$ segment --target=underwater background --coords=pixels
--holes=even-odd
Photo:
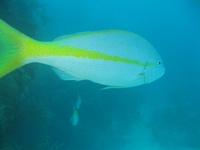
[[[200,53],[200,0],[169,0],[165,1],[153,0],[149,1],[145,0],[95,0],[97,1],[87,0],[83,1],[77,0],[60,0],[56,1],[50,0],[0,0],[0,18],[27,35],[38,40],[45,41],[50,41],[57,37],[62,35],[86,31],[92,31],[108,29],[120,29],[132,31],[144,37],[154,45],[164,62],[166,70],[165,75],[153,83],[131,88],[119,89],[99,90],[104,86],[87,81],[73,82],[75,81],[61,81],[48,66],[37,64],[32,64],[22,67],[0,79],[0,150],[200,150],[200,63],[199,59]],[[70,123],[70,119],[73,113],[73,107],[76,103],[78,93],[81,98],[81,107],[78,109],[79,119],[78,125],[74,126]]]

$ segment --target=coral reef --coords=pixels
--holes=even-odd
[[[29,127],[30,132],[34,132],[34,130],[38,129],[45,132],[45,128],[48,124],[48,121],[50,117],[50,114],[43,101],[42,102],[43,97],[39,95],[35,96],[31,89],[30,85],[33,79],[34,79],[35,65],[33,64],[22,67],[0,79],[0,150],[19,150],[23,147],[27,148],[22,141],[14,141],[17,139],[24,138],[22,137],[18,138],[23,127],[25,126]],[[45,15],[43,13],[43,5],[40,4],[38,0],[0,0],[0,18],[4,20],[13,26],[27,35],[34,37],[37,30],[38,29],[37,22],[43,19],[45,19]],[[31,138],[26,135],[27,134],[23,135],[28,137],[27,138]],[[39,139],[34,141],[38,142]],[[13,145],[12,143],[18,143]]]
[[[6,118],[7,120],[6,116],[6,112],[7,106],[6,106],[2,104],[0,104],[0,129],[4,130],[6,126],[6,121],[7,123]],[[1,132],[0,131],[0,133],[1,133]]]
[[[200,132],[199,128],[200,124],[200,115],[199,110],[200,104],[197,99],[187,98],[189,97],[184,96],[180,93],[187,93],[185,92],[181,92],[175,91],[170,94],[171,99],[172,100],[168,102],[169,104],[164,107],[158,108],[153,111],[150,118],[149,127],[150,127],[152,131],[156,141],[160,144],[161,147],[167,147],[170,149],[177,147],[177,149],[184,149],[184,147],[187,147],[191,149],[199,149],[200,147],[199,139],[200,137]],[[190,99],[190,101],[187,100]]]
[[[33,37],[35,34],[37,29],[37,25],[36,20],[39,19],[44,19],[45,17],[42,7],[43,7],[39,2],[38,0],[1,0],[0,3],[0,18],[6,21],[10,24],[14,26],[21,31],[26,34]]]
[[[7,143],[8,144],[4,144],[1,148],[1,150],[21,150],[21,148],[20,147],[16,145],[12,145]]]

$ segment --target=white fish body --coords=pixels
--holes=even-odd
[[[63,57],[56,60],[52,65],[59,69],[64,71],[64,74],[60,74],[61,78],[66,73],[67,77],[62,79],[69,79],[68,74],[73,77],[74,80],[89,80],[112,87],[128,87],[135,86],[147,83],[150,83],[159,78],[164,74],[165,70],[161,58],[152,45],[140,36],[131,32],[123,31],[107,30],[109,31],[90,32],[82,33],[69,36],[66,37],[64,36],[54,41],[60,45],[67,45],[71,47],[77,47],[85,51],[82,53],[87,53],[87,55],[73,56]],[[56,59],[55,56],[52,60]],[[71,65],[66,65],[68,63]]]

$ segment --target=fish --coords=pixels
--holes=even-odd
[[[165,68],[162,60],[160,56],[153,46],[145,39],[139,35],[130,31],[120,30],[105,30],[84,32],[61,36],[52,41],[39,41],[27,36],[9,25],[7,23],[0,19],[0,78],[17,69],[18,68],[31,63],[40,63],[48,65],[62,80],[76,80],[74,81],[88,80],[106,86],[105,89],[114,88],[126,88],[150,83],[160,78],[165,72]]]
[[[81,98],[79,93],[78,92],[77,99],[75,107],[76,109],[80,109],[82,99]]]
[[[70,121],[73,126],[76,126],[78,124],[79,118],[78,112],[75,107],[74,105],[73,109],[73,113],[71,118]]]

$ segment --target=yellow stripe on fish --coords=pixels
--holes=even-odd
[[[36,47],[37,52],[31,51],[29,51],[25,52],[24,58],[43,56],[73,56],[78,58],[82,57],[83,58],[96,59],[100,59],[110,61],[127,63],[140,65],[142,66],[146,65],[146,62],[143,62],[143,63],[138,60],[134,60],[126,58],[121,57],[116,55],[112,56],[107,54],[92,50],[83,49],[76,47],[72,47],[67,45],[63,46],[61,46],[56,43],[42,43],[36,42],[38,43],[30,42],[32,43],[27,43],[23,48],[23,49],[27,49],[30,47]],[[154,63],[152,63],[148,65],[157,65]],[[44,53],[38,53],[37,51],[40,51]],[[44,52],[42,49],[44,49],[45,48]],[[39,46],[35,46],[36,45],[37,45]]]
[[[0,78],[17,68],[26,64],[36,62],[46,64],[53,67],[52,69],[56,72],[61,79],[68,80],[87,80],[106,85],[110,87],[128,87],[140,85],[145,83],[149,83],[157,79],[163,75],[165,70],[159,55],[150,43],[140,36],[131,32],[120,30],[109,30],[89,32],[84,32],[60,37],[51,42],[41,42],[30,38],[16,30],[0,19]]]

